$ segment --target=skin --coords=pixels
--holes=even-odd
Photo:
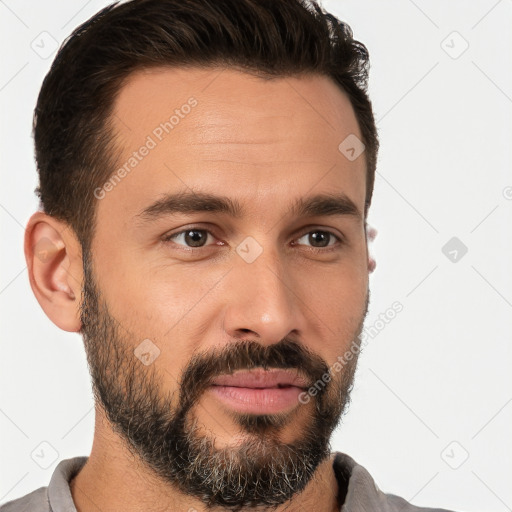
[[[364,155],[351,162],[337,148],[350,133],[362,138],[349,98],[327,77],[305,76],[267,81],[235,70],[158,68],[132,74],[116,99],[113,120],[122,166],[155,129],[193,96],[199,104],[97,204],[97,228],[91,249],[96,279],[115,319],[137,340],[152,339],[162,351],[153,364],[162,374],[166,394],[175,390],[182,370],[195,352],[223,347],[235,338],[254,339],[266,346],[289,336],[320,356],[331,366],[349,347],[363,314],[368,290],[368,276],[375,266],[368,254],[364,217],[349,216],[298,218],[286,214],[294,199],[320,193],[345,193],[363,213],[366,183]],[[87,464],[72,482],[72,495],[79,512],[106,510],[205,510],[201,503],[163,484],[127,450],[121,437],[115,433],[98,403],[93,447]],[[39,211],[30,218],[26,228],[25,251],[32,290],[47,316],[62,330],[80,332],[80,298],[83,276],[80,244],[68,225]],[[140,223],[137,214],[165,193],[191,190],[236,198],[247,211],[240,220],[216,213],[168,215],[150,223]],[[303,492],[275,510],[338,510],[337,489],[331,459],[323,462]],[[214,435],[218,447],[235,445],[243,436],[226,410],[205,393],[193,413],[204,431]],[[191,227],[211,230],[206,247],[188,250],[183,236],[163,243],[163,236]],[[294,441],[310,415],[312,404],[303,406],[281,430],[281,442]],[[314,252],[307,233],[325,229],[344,238],[343,245],[331,238],[332,251]],[[246,263],[235,250],[247,236],[253,237],[264,250],[253,263]],[[42,262],[34,248],[45,238],[51,241],[51,249]]]

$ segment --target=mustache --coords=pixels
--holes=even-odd
[[[219,351],[209,353],[195,354],[183,373],[180,383],[182,410],[187,410],[199,397],[206,389],[214,378],[223,374],[229,374],[239,370],[250,370],[260,367],[266,370],[271,368],[295,370],[309,382],[308,387],[320,379],[325,374],[329,372],[329,367],[322,358],[305,347],[289,339],[284,339],[279,342],[271,345],[264,345],[252,340],[240,340],[225,346]]]

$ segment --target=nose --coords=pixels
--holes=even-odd
[[[303,334],[304,326],[304,319],[301,305],[305,299],[291,279],[290,272],[286,272],[286,268],[276,251],[265,249],[255,260],[249,263],[242,257],[236,256],[235,269],[230,273],[229,280],[228,300],[224,313],[224,329],[230,338],[248,339],[257,341],[266,345],[274,344],[286,337],[296,337]]]

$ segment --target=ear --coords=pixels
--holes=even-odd
[[[82,256],[81,245],[69,225],[42,212],[36,212],[29,220],[25,229],[24,250],[31,288],[41,307],[52,322],[65,331],[74,332],[79,332],[81,328],[80,315],[80,302],[83,278]]]
[[[376,262],[370,251],[369,247],[375,238],[378,232],[375,228],[365,224],[365,228],[367,243],[368,265],[368,270],[370,274],[375,270],[376,266]]]

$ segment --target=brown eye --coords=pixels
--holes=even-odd
[[[315,230],[307,233],[301,236],[297,241],[300,243],[300,240],[304,239],[314,248],[320,248],[331,247],[336,244],[336,241],[341,243],[341,239],[333,233],[329,231],[319,230]]]
[[[170,235],[164,238],[164,242],[171,241],[171,240],[180,245],[191,248],[200,248],[205,246],[209,234],[210,236],[211,234],[208,230],[202,229],[189,228],[180,232]]]

